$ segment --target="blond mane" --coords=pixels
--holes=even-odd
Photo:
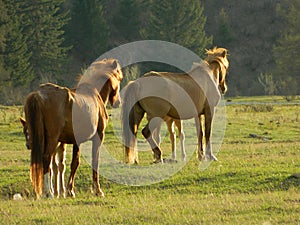
[[[83,75],[81,76],[78,85],[77,83],[77,87],[83,83],[95,86],[98,81],[103,82],[109,79],[113,79],[117,82],[121,81],[123,79],[123,75],[120,64],[119,64],[118,60],[110,58],[111,59],[104,59],[95,61],[85,70]]]
[[[228,53],[227,49],[223,48],[219,48],[215,47],[213,49],[207,50],[206,51],[207,57],[205,59],[209,64],[215,62],[222,63],[225,68],[227,69],[229,67],[229,63],[227,58],[228,54]]]

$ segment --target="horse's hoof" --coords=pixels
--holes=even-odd
[[[175,159],[172,159],[164,158],[163,161],[165,163],[176,163],[179,162]]]
[[[218,161],[217,157],[213,155],[211,155],[210,158],[211,161]]]
[[[100,189],[96,190],[98,189],[91,189],[91,193],[95,195],[96,196],[101,197],[105,197],[104,192]]]
[[[153,164],[159,164],[159,163],[163,164],[164,162],[164,160],[162,159],[155,159],[153,162]]]
[[[101,197],[105,197],[104,192],[100,191],[101,192],[97,192],[96,195],[97,196]]]
[[[70,197],[75,198],[75,192],[73,190],[69,190],[67,196]]]
[[[57,198],[61,198],[59,197],[63,198],[66,198],[66,193],[64,191],[63,193],[57,196]]]
[[[203,161],[218,161],[217,157],[213,155],[206,155],[200,160]]]
[[[53,199],[54,197],[55,196],[51,193],[46,193],[44,196],[44,198],[49,199]]]

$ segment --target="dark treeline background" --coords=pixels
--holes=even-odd
[[[230,55],[230,72],[228,77],[229,91],[228,96],[243,95],[295,95],[300,93],[300,0],[253,0],[249,1],[229,0],[224,1],[218,0],[153,0],[149,1],[143,0],[0,0],[0,104],[22,104],[25,95],[41,83],[50,82],[71,87],[75,84],[76,78],[92,61],[111,48],[133,41],[149,39],[163,40],[176,43],[188,48],[204,58],[205,49],[215,46],[228,48]],[[126,80],[136,78],[144,72],[138,64],[124,69]]]

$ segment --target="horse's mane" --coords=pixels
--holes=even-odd
[[[110,66],[107,71],[102,71],[106,74],[104,75],[113,76],[120,81],[121,80],[123,79],[123,74],[118,72],[121,71],[121,68],[119,63],[118,60],[117,60],[113,58],[109,58],[107,59],[105,58],[101,60],[97,60],[92,63],[88,69],[90,68],[93,69],[93,67],[97,67],[97,65],[101,64],[105,64],[110,65]],[[117,73],[113,73],[112,70],[113,72],[112,68],[116,69],[118,71]],[[98,68],[94,68],[96,69]]]
[[[212,75],[211,71],[210,70],[207,62],[202,60],[201,62],[194,62],[191,69],[188,73],[189,74],[190,74],[196,70],[200,70],[199,69],[202,71],[207,73],[208,74]]]
[[[108,59],[96,60],[84,71],[80,74],[78,75],[76,81],[77,81],[76,88],[81,84],[84,83],[94,84],[93,82],[94,80],[89,78],[96,76],[99,81],[100,77],[104,80],[109,80],[107,79],[113,78],[117,79],[119,81],[123,79],[123,74],[122,74],[120,65],[118,61],[118,60],[111,58]]]
[[[221,63],[225,66],[226,70],[229,66],[229,64],[227,59],[228,53],[227,49],[223,48],[219,48],[215,47],[214,48],[210,50],[206,50],[207,56],[205,60],[205,62],[206,60],[209,64],[214,62]]]

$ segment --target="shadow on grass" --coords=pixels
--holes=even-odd
[[[156,185],[156,188],[162,190],[168,190],[172,189],[179,193],[189,193],[218,194],[243,193],[261,193],[267,191],[285,191],[291,188],[300,188],[300,178],[291,176],[263,176],[262,174],[258,174],[257,176],[244,173],[229,172],[212,176],[202,176],[197,178],[190,176],[182,178],[178,181],[174,180],[168,180],[162,183]]]

